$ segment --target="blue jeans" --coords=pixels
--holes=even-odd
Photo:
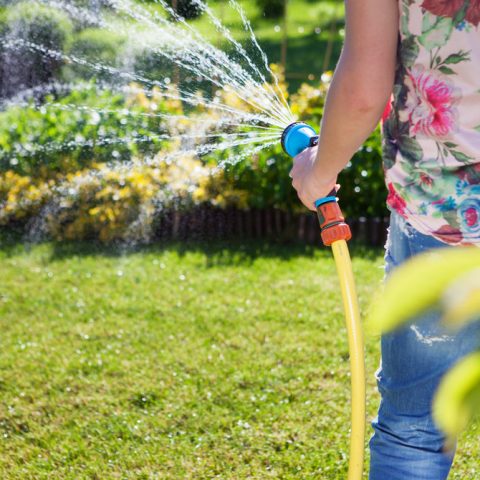
[[[447,478],[453,459],[453,452],[444,453],[444,438],[434,425],[431,413],[432,399],[442,377],[461,357],[477,348],[479,344],[479,323],[474,323],[454,336],[444,331],[438,323],[439,312],[430,311],[415,319],[413,324],[381,337],[382,362],[376,375],[381,401],[377,417],[372,423],[374,434],[370,441],[371,461],[369,480],[443,480]],[[397,214],[392,214],[385,258],[387,275],[394,268],[414,255],[430,249],[440,248],[445,245],[432,237],[421,234]]]

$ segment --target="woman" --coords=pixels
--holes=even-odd
[[[410,257],[426,250],[445,246],[480,245],[480,0],[347,0],[346,5],[346,40],[327,99],[318,147],[308,149],[296,158],[290,175],[300,199],[312,211],[315,199],[326,195],[336,185],[337,176],[376,126],[383,113],[384,167],[388,193],[387,203],[392,213],[386,256],[386,273]],[[382,337],[382,364],[376,376],[382,398],[378,416],[373,422],[374,434],[370,442],[371,456],[370,480],[438,480],[447,478],[454,454],[444,451],[444,439],[433,423],[431,413],[432,397],[443,374],[461,357],[476,347],[478,338],[469,331],[454,337],[445,336],[438,326],[438,317],[432,313],[415,320],[415,325]]]

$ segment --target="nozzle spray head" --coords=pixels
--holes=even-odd
[[[281,143],[284,150],[289,156],[294,157],[307,148],[317,145],[318,141],[318,136],[313,128],[305,123],[301,122],[296,122],[289,125],[284,131],[281,138]]]

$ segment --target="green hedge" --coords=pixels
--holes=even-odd
[[[74,171],[87,168],[94,163],[125,161],[135,157],[142,158],[172,148],[170,140],[162,140],[136,143],[127,141],[134,136],[147,136],[169,132],[160,123],[158,118],[144,116],[149,110],[149,100],[145,97],[136,102],[109,91],[99,91],[93,84],[90,88],[74,92],[60,99],[47,97],[45,107],[13,107],[0,114],[0,171],[12,171],[18,174],[34,177],[54,175],[59,172]],[[233,189],[245,192],[248,206],[252,208],[263,208],[274,207],[286,210],[297,210],[301,208],[288,174],[291,168],[291,159],[283,153],[279,142],[276,146],[268,148],[255,156],[226,167],[225,177]],[[341,174],[339,180],[342,185],[341,196],[345,212],[349,217],[370,216],[382,216],[386,214],[385,203],[386,194],[383,177],[380,132],[376,131]],[[324,91],[315,97],[311,87],[304,87],[298,95],[292,97],[295,106],[301,105],[300,118],[311,118],[314,126],[319,124],[323,107]],[[201,160],[212,165],[243,152],[238,147],[235,151],[214,152]],[[183,113],[180,106],[155,99],[155,112]],[[103,138],[118,139],[118,143],[103,144]],[[26,147],[21,151],[15,151],[14,145]],[[81,146],[82,141],[93,142],[93,145]],[[191,111],[190,115],[197,115],[201,112]],[[50,149],[52,141],[56,148]]]
[[[129,138],[152,134],[160,129],[158,118],[142,116],[149,109],[138,104],[127,104],[127,100],[123,95],[107,90],[100,90],[93,85],[57,99],[52,96],[45,97],[45,106],[37,108],[33,103],[29,106],[14,106],[0,113],[0,171],[12,170],[17,173],[35,177],[40,174],[52,173],[68,169],[72,171],[86,167],[93,162],[123,161],[131,159],[135,155],[148,155],[157,151],[163,145],[161,141],[133,143],[128,141]],[[118,139],[115,143],[105,144],[105,138]],[[161,112],[163,107],[157,103],[155,112]],[[81,146],[84,142],[92,142],[93,145]],[[16,151],[17,146],[24,146],[20,151]]]

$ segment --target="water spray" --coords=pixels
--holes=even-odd
[[[348,250],[347,241],[351,239],[351,232],[338,204],[337,193],[334,189],[328,196],[318,199],[315,203],[321,231],[321,237],[325,246],[331,246],[333,253],[339,278],[344,308],[348,338],[350,357],[351,381],[351,426],[348,480],[360,480],[363,474],[364,452],[364,444],[366,424],[365,416],[366,414],[365,369],[364,346],[358,302],[350,255]],[[289,125],[284,131],[281,138],[282,147],[287,154],[293,157],[305,150],[318,144],[318,136],[312,127],[302,122],[297,122]]]

